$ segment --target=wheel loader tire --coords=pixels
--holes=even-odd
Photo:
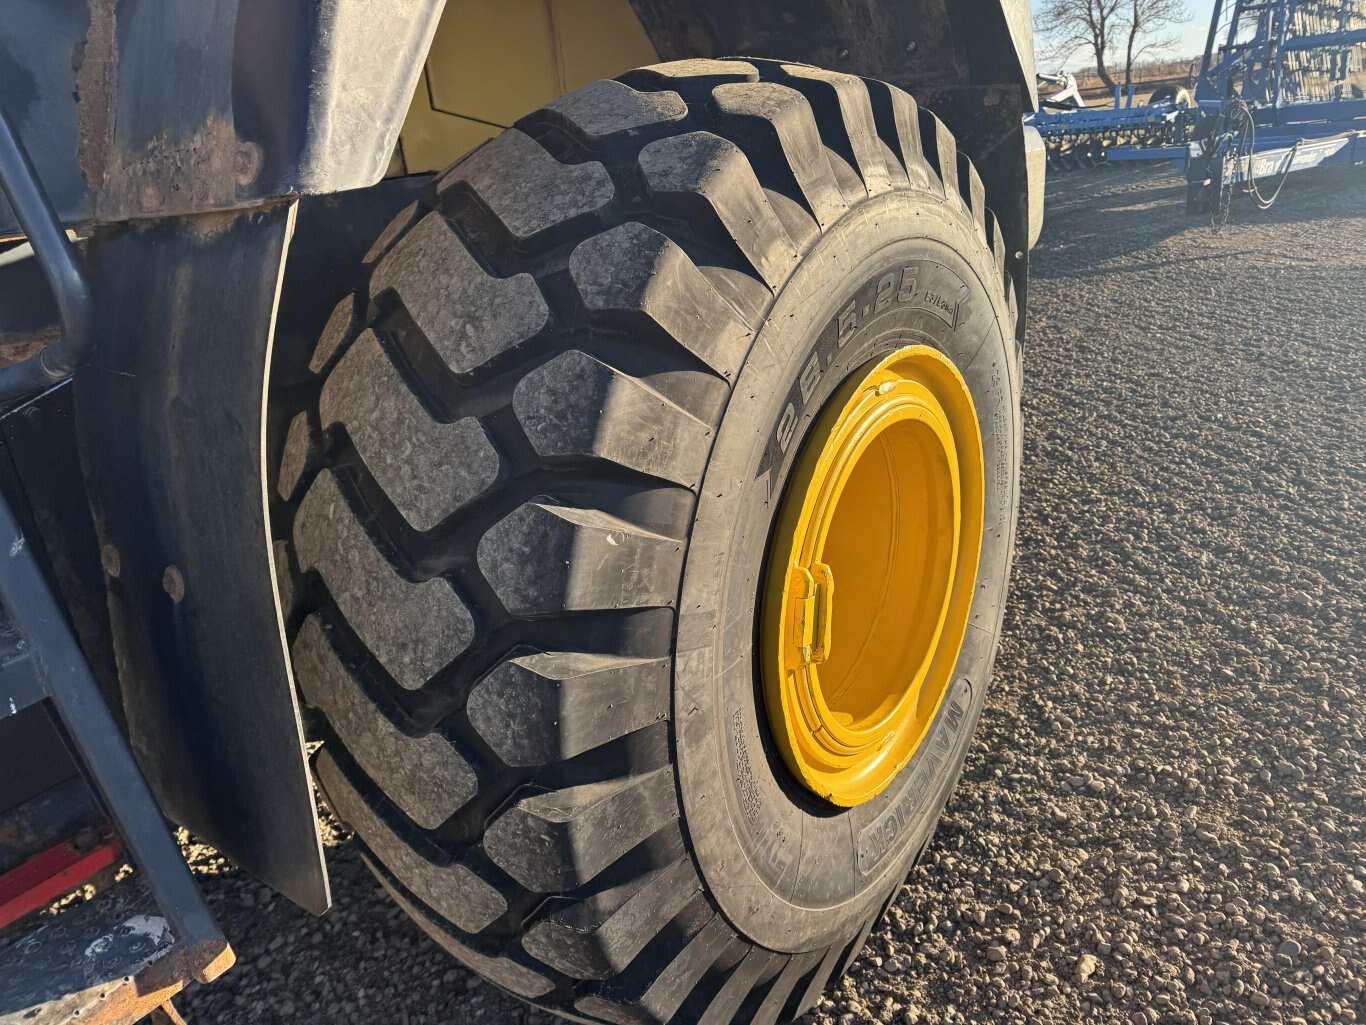
[[[892,86],[806,67],[759,61],[693,60],[648,68],[565,95],[457,162],[374,243],[359,290],[336,309],[312,357],[317,393],[287,431],[278,481],[294,589],[286,602],[296,680],[322,746],[313,763],[319,787],[392,897],[460,961],[498,986],[556,1014],[592,1022],[774,1023],[801,1015],[851,963],[930,836],[963,762],[994,660],[1014,539],[1020,446],[1015,308],[1002,239],[977,174],[940,121]],[[842,808],[802,785],[786,763],[762,697],[756,639],[767,547],[799,453],[844,383],[908,346],[961,379],[975,408],[980,462],[964,454],[963,473],[980,475],[981,554],[967,587],[964,642],[946,655],[947,689],[915,752],[874,797]]]

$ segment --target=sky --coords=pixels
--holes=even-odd
[[[1180,40],[1174,54],[1176,56],[1193,56],[1203,54],[1214,0],[1187,0],[1186,7],[1191,16],[1190,20],[1180,27]]]
[[[1203,54],[1214,0],[1186,0],[1186,8],[1190,16],[1187,21],[1175,27],[1174,31],[1178,36],[1177,45],[1170,51],[1153,55],[1158,58],[1195,57]],[[1067,67],[1073,70],[1094,65],[1094,56],[1088,51],[1077,51],[1067,62]]]

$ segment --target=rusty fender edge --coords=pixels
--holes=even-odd
[[[28,150],[63,222],[69,225],[187,214],[252,206],[272,198],[337,192],[369,185],[382,177],[443,6],[442,0],[373,0],[363,3],[308,0],[57,0],[9,5],[5,19],[5,46],[0,51],[0,102]],[[18,227],[8,205],[0,201],[0,238]]]
[[[5,437],[19,471],[17,503],[30,507],[72,621],[99,678],[117,683],[105,693],[126,724],[132,748],[165,814],[310,911],[323,912],[330,901],[278,605],[264,486],[264,405],[285,264],[300,197],[361,189],[383,175],[443,5],[442,0],[55,0],[9,5],[0,55],[0,105],[24,145],[61,224],[80,228],[80,258],[91,293],[94,345],[73,381],[5,416]],[[0,239],[20,233],[14,210],[0,197]]]

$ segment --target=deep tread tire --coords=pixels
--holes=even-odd
[[[697,59],[643,69],[562,97],[458,162],[389,227],[366,256],[363,287],[334,310],[312,357],[316,397],[288,426],[277,484],[294,577],[288,601],[295,671],[323,743],[313,768],[331,808],[356,831],[367,859],[395,899],[456,957],[506,990],[579,1020],[624,1023],[785,1021],[807,1010],[856,955],[889,895],[819,948],[783,953],[749,939],[707,889],[679,798],[673,692],[676,609],[696,504],[723,412],[774,297],[813,246],[852,212],[890,192],[909,192],[960,222],[978,267],[994,268],[991,303],[1006,338],[1016,317],[1000,233],[978,174],[940,121],[890,85],[778,62]]]

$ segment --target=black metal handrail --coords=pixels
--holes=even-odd
[[[142,774],[41,571],[31,546],[5,497],[0,494],[0,601],[24,640],[24,655],[18,663],[31,662],[32,673],[24,673],[22,689],[9,686],[13,677],[6,665],[3,717],[45,697],[61,721],[78,761],[165,917],[192,975],[207,982],[231,964],[231,952],[191,873]]]
[[[0,188],[10,203],[52,291],[60,319],[60,336],[55,342],[23,362],[0,369],[0,405],[31,396],[71,377],[86,359],[93,340],[92,304],[89,288],[74,251],[24,147],[4,113],[0,109]]]

